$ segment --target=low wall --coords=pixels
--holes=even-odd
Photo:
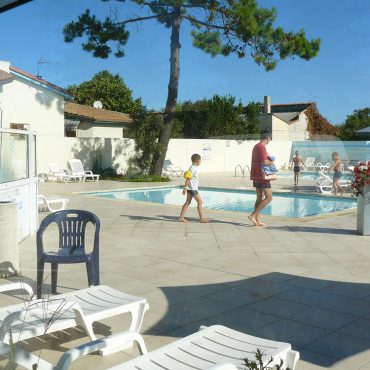
[[[95,154],[100,152],[102,168],[113,167],[120,173],[124,173],[128,166],[128,160],[135,154],[134,141],[130,139],[84,138],[70,138],[66,137],[58,139],[53,138],[49,140],[42,138],[38,141],[37,159],[38,163],[38,173],[49,173],[47,164],[53,162],[59,163],[62,167],[68,169],[68,159],[77,158],[81,159],[87,169],[92,168],[92,159]],[[236,165],[250,165],[253,146],[259,141],[215,140],[191,139],[172,139],[169,144],[166,158],[172,161],[174,165],[186,168],[190,165],[191,154],[198,153],[202,156],[202,172],[217,172],[234,171]],[[291,155],[292,141],[271,141],[267,147],[268,153],[276,156],[276,164],[278,168],[284,163],[288,163]]]

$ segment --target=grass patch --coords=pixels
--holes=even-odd
[[[103,180],[107,180],[123,182],[170,182],[171,180],[169,177],[165,176],[139,175],[130,175],[128,176],[124,175],[120,175],[112,176],[108,175],[104,176],[105,175],[101,176],[102,181]]]

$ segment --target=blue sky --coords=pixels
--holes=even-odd
[[[316,101],[321,113],[335,124],[341,123],[355,109],[370,107],[370,0],[259,0],[260,5],[276,8],[278,13],[276,24],[287,30],[297,31],[304,27],[309,38],[322,37],[322,46],[319,56],[308,62],[299,59],[282,61],[274,71],[267,72],[248,59],[239,59],[233,56],[213,58],[192,46],[188,27],[183,27],[181,37],[181,64],[179,94],[179,101],[200,99],[218,94],[222,95],[231,94],[246,104],[250,101],[263,101],[263,95],[270,95],[273,103],[282,103]],[[130,28],[131,36],[125,48],[126,57],[118,59],[114,57],[105,60],[93,58],[90,54],[83,51],[78,40],[71,44],[63,43],[62,27],[87,8],[105,16],[109,10],[109,3],[104,3],[99,0],[35,0],[25,5],[0,15],[0,60],[8,60],[13,65],[33,74],[37,74],[37,63],[40,58],[51,63],[41,65],[40,72],[43,78],[62,87],[88,80],[96,73],[104,69],[120,74],[131,89],[135,98],[141,97],[147,107],[158,109],[164,107],[166,101],[169,69],[169,30],[152,20]],[[119,9],[121,15],[131,15],[136,9],[127,0]]]

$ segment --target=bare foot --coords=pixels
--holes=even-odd
[[[249,217],[248,215],[248,218],[254,225],[255,226],[259,225],[258,224],[258,222],[255,217],[255,216],[250,215]]]
[[[179,218],[180,223],[181,222],[188,223],[188,221],[184,218]]]
[[[202,219],[200,219],[200,223],[207,223],[210,221],[208,219],[204,218]]]
[[[263,227],[267,226],[267,224],[262,222],[258,222],[257,226],[259,226]]]

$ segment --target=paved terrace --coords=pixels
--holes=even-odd
[[[101,283],[135,295],[145,296],[150,301],[150,308],[144,320],[143,333],[150,350],[196,331],[200,325],[223,324],[250,334],[291,343],[302,354],[297,370],[337,369],[341,370],[370,369],[370,238],[357,235],[355,231],[355,210],[305,219],[262,218],[270,225],[266,228],[252,227],[243,213],[207,210],[206,214],[213,220],[208,224],[196,223],[196,209],[189,210],[189,225],[177,222],[180,207],[86,197],[73,193],[80,191],[136,187],[149,185],[101,181],[97,183],[71,184],[43,183],[40,190],[44,195],[70,197],[69,208],[87,209],[97,214],[102,223],[100,243],[101,263]],[[22,345],[33,351],[42,350],[42,357],[55,361],[63,351],[86,340],[81,331],[75,329],[47,336],[40,340],[30,340]],[[60,265],[58,289],[63,292],[88,286],[84,265]],[[89,368],[104,369],[138,354],[136,348],[125,353],[121,352],[104,358],[94,354],[74,363],[73,369]],[[21,243],[21,269],[26,282],[35,279],[36,253],[35,238],[31,237]],[[231,174],[218,175],[202,175],[202,185],[207,186],[237,188],[250,186],[250,182],[240,177],[235,179]],[[128,328],[125,320],[115,318],[96,325],[96,331],[101,336]],[[292,180],[283,180],[273,186],[289,190]],[[0,303],[4,304],[17,301],[17,297],[5,297]]]

